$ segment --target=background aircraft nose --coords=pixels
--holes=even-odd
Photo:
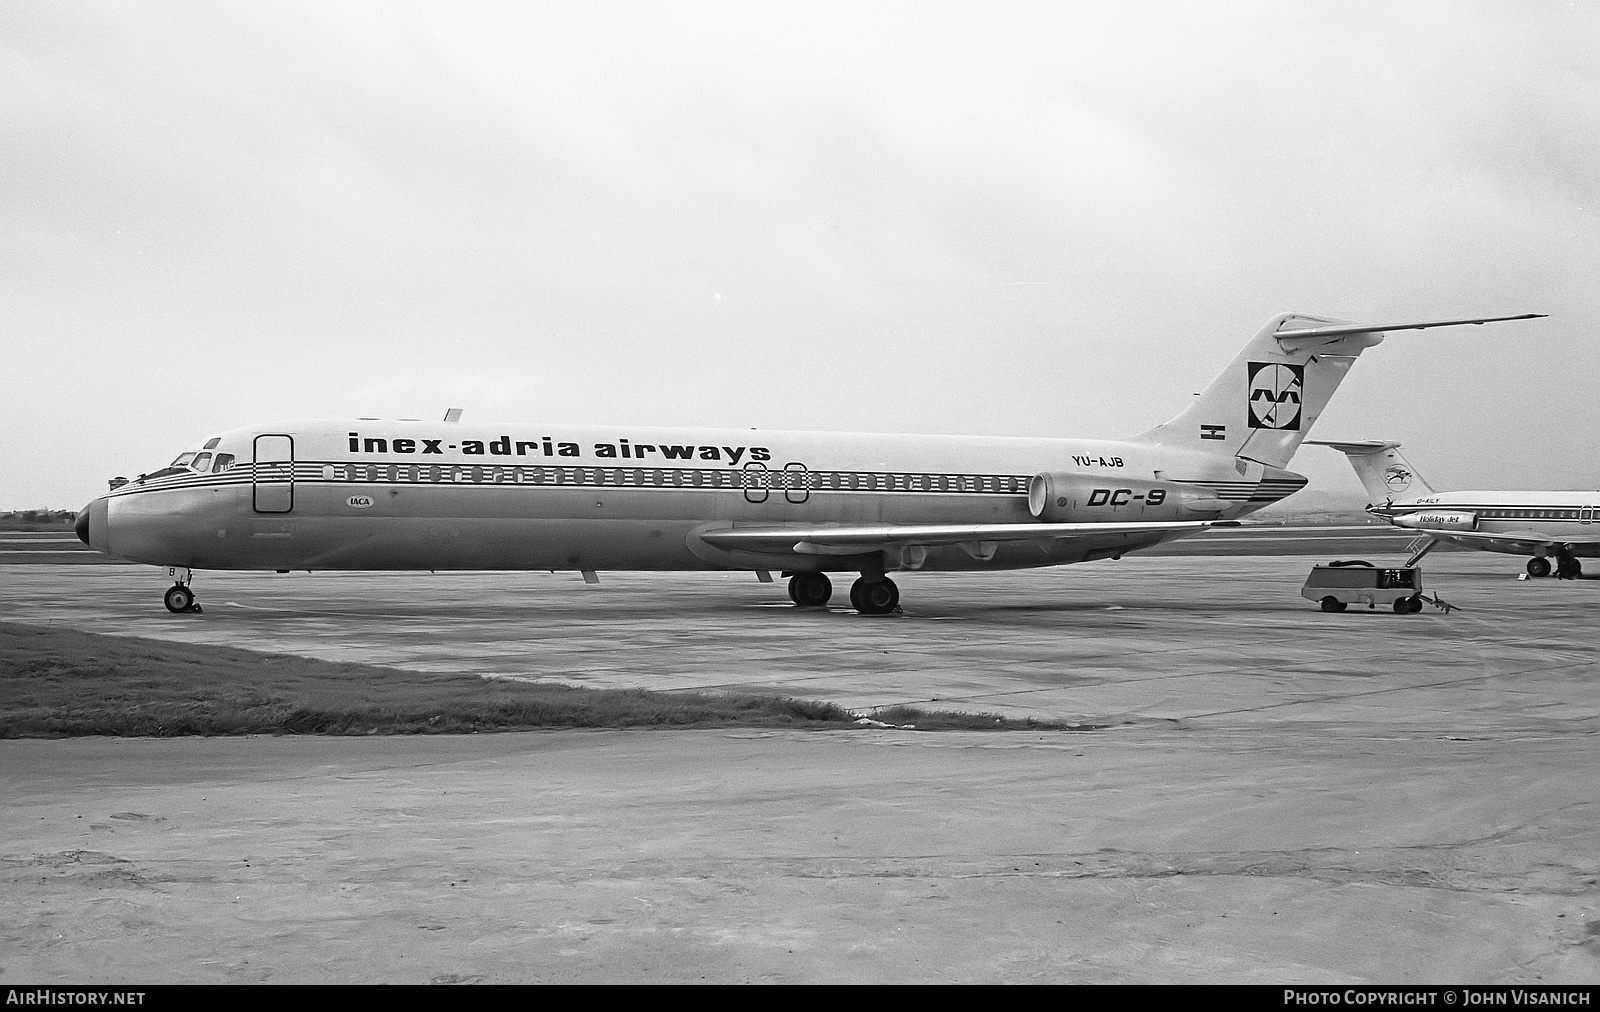
[[[91,503],[77,514],[74,524],[74,530],[79,539],[86,545],[90,544],[89,532],[90,512]]]

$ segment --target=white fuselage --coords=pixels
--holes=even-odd
[[[1528,544],[1548,542],[1570,546],[1569,554],[1588,557],[1600,556],[1600,491],[1478,491],[1433,492],[1368,508],[1371,512],[1399,526],[1475,548],[1512,554],[1528,554]]]
[[[86,538],[95,549],[133,561],[198,569],[319,570],[472,569],[529,570],[673,570],[751,568],[817,571],[863,569],[860,556],[729,551],[706,544],[696,532],[744,525],[1011,524],[1038,522],[1028,507],[1029,480],[1041,471],[1067,475],[1083,486],[1081,519],[1110,522],[1234,519],[1283,498],[1306,483],[1299,475],[1182,449],[1125,441],[509,424],[481,425],[366,420],[289,422],[229,431],[207,443],[201,469],[179,467],[121,486],[90,505]],[[1008,542],[987,554],[948,544],[917,553],[915,564],[888,558],[884,568],[963,569],[1045,566],[1105,557],[1189,533],[1165,531],[1139,537]],[[1145,504],[1140,481],[1185,491]],[[221,454],[232,455],[231,467],[213,470]]]

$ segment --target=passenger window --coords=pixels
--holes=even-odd
[[[211,461],[212,453],[206,452],[196,456],[189,466],[197,472],[205,473]]]
[[[233,466],[235,459],[235,455],[226,453],[218,453],[215,458],[212,468],[212,473],[220,473],[229,469]]]

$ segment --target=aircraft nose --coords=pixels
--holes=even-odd
[[[94,551],[109,553],[110,544],[107,501],[103,497],[92,501],[79,512],[74,523],[74,531],[79,538]]]

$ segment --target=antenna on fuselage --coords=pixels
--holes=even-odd
[[[463,409],[459,408],[448,408],[444,417],[444,422],[453,424],[459,422]]]

